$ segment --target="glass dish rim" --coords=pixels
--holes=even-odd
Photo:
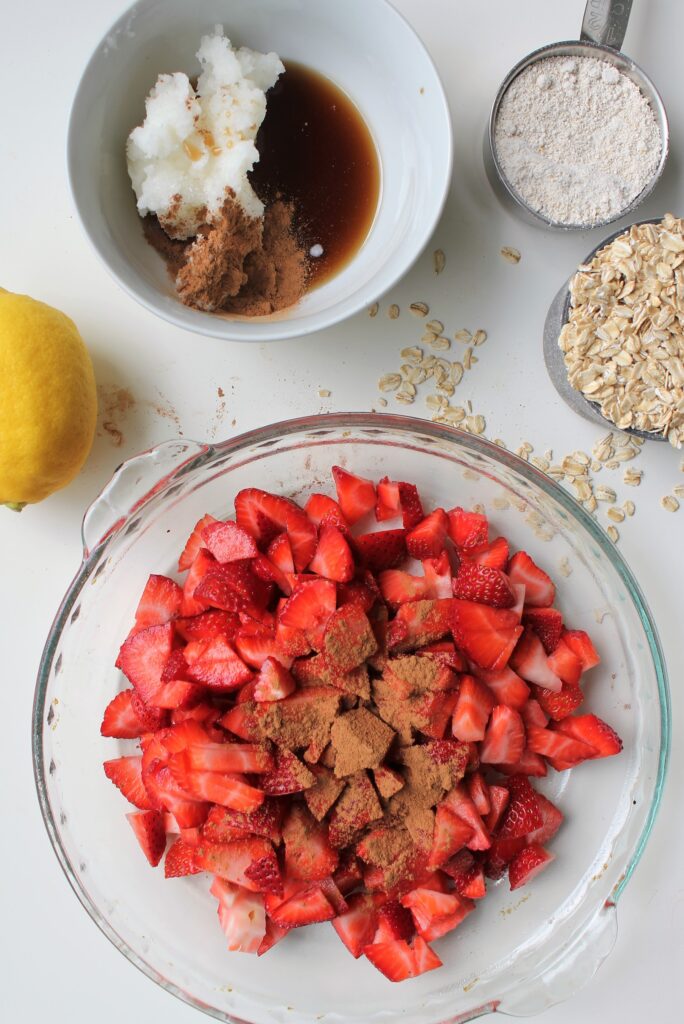
[[[608,901],[615,907],[638,864],[649,839],[661,801],[669,761],[671,734],[671,706],[666,664],[656,626],[643,593],[626,561],[599,525],[565,489],[528,462],[488,440],[447,425],[416,417],[385,413],[339,412],[292,418],[255,428],[220,443],[196,444],[197,453],[163,478],[164,490],[172,486],[178,477],[211,462],[217,456],[235,452],[260,442],[277,441],[308,430],[324,431],[328,429],[370,429],[379,433],[385,428],[407,434],[420,433],[488,457],[514,471],[555,501],[582,526],[607,557],[626,588],[637,613],[646,637],[657,680],[661,734],[657,774],[650,808],[640,835],[634,844],[627,864]],[[58,641],[75,602],[91,575],[102,551],[125,527],[133,514],[138,516],[150,500],[160,495],[152,483],[149,491],[88,551],[84,543],[84,557],[61,602],[50,629],[41,657],[35,687],[31,727],[32,758],[34,777],[41,814],[53,849],[70,886],[91,919],[115,947],[138,969],[162,988],[188,1004],[219,1020],[228,1021],[234,1018],[207,1005],[163,976],[135,953],[117,934],[83,888],[64,848],[48,797],[43,744],[44,709],[50,675]],[[107,490],[119,471],[121,465],[89,506],[93,507]],[[480,1012],[490,1012],[487,1004]],[[183,443],[193,444],[187,439],[179,439]]]

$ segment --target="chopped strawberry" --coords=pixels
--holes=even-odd
[[[207,739],[199,743],[191,741],[185,752],[187,765],[190,770],[215,772],[262,773],[271,771],[274,766],[274,757],[266,747],[249,743],[213,743]]]
[[[514,890],[525,884],[547,867],[554,860],[555,855],[547,851],[538,844],[533,844],[516,854],[510,863],[508,867],[510,888]]]
[[[215,563],[202,578],[194,592],[194,597],[203,601],[213,607],[223,609],[230,612],[243,609],[264,609],[269,599],[269,585],[256,574],[252,560],[240,560],[223,564]]]
[[[253,861],[244,871],[245,878],[249,879],[259,892],[279,895],[283,894],[283,882],[278,861],[275,852],[271,850],[268,854]]]
[[[498,608],[510,608],[515,602],[515,596],[507,576],[500,570],[463,560],[460,564],[457,572],[452,581],[453,596],[465,600],[483,603]]]
[[[171,844],[166,854],[164,862],[164,873],[166,878],[183,877],[199,873],[203,870],[197,866],[195,860],[195,847],[180,836]]]
[[[539,608],[531,607],[525,609],[523,615],[523,625],[533,630],[541,641],[547,654],[551,654],[557,648],[563,629],[563,622],[561,614],[557,609],[550,607],[543,607]]]
[[[528,628],[523,634],[510,658],[510,666],[525,680],[558,693],[562,687],[562,681],[553,670],[538,636]]]
[[[387,977],[390,981],[397,982],[413,977],[442,966],[442,962],[423,939],[418,936],[414,940],[413,947],[409,945],[407,941],[399,939],[380,943],[374,943],[366,947],[364,954],[377,969]]]
[[[563,819],[563,814],[556,806],[541,793],[536,793],[537,800],[542,819],[542,824],[537,828],[527,834],[526,839],[528,844],[536,843],[543,846],[553,838],[561,826]]]
[[[474,666],[475,674],[491,691],[496,699],[496,703],[503,704],[522,712],[530,696],[530,688],[510,666],[497,670],[487,670]]]
[[[260,837],[249,837],[225,843],[214,843],[200,842],[196,849],[195,858],[197,866],[216,875],[225,880],[241,886],[253,892],[259,891],[259,882],[252,880],[244,873],[250,866],[261,861],[265,858],[275,857],[272,845],[268,840]]]
[[[262,665],[254,687],[254,700],[258,702],[265,702],[282,700],[295,690],[295,682],[290,672],[275,658],[267,657]]]
[[[303,889],[298,891],[283,902],[275,906],[269,913],[275,923],[283,927],[294,928],[329,920],[335,918],[335,910],[321,889],[315,882]]]
[[[406,546],[409,556],[418,559],[437,558],[444,548],[449,522],[445,511],[441,508],[436,508],[410,531],[406,536]]]
[[[503,838],[495,837],[484,861],[484,868],[486,876],[493,879],[501,878],[510,863],[517,854],[526,847],[526,837],[510,838]]]
[[[281,842],[281,803],[271,799],[265,799],[257,809],[247,813],[216,805],[212,807],[201,829],[201,835],[210,842],[221,843],[249,835],[262,836],[277,845]]]
[[[455,737],[462,741],[483,741],[490,715],[496,703],[494,696],[485,685],[469,675],[463,675],[461,679],[457,702],[452,721],[452,730]]]
[[[401,510],[399,488],[399,484],[385,477],[377,483],[377,498],[375,508],[375,517],[378,522],[382,522],[396,517],[401,514]],[[421,513],[421,520],[423,516]]]
[[[491,840],[489,833],[482,820],[473,802],[462,783],[458,783],[445,797],[440,806],[445,806],[473,829],[473,837],[467,840],[465,845],[472,850],[485,850],[490,846]]]
[[[267,556],[270,562],[274,565],[285,575],[292,575],[295,571],[294,560],[292,552],[292,548],[287,533],[283,532],[275,537],[268,546],[267,552]]]
[[[136,609],[135,618],[135,624],[136,630],[155,625],[160,625],[178,617],[181,607],[183,592],[176,582],[164,575],[150,575],[144,589]]]
[[[498,831],[499,838],[517,838],[526,835],[542,826],[543,820],[537,794],[526,776],[522,775],[513,775],[509,780],[510,801]]]
[[[336,917],[332,921],[333,927],[342,941],[354,958],[358,959],[363,952],[365,947],[372,942],[377,929],[378,914],[373,897],[368,894],[358,893],[349,898],[347,912]]]
[[[406,556],[406,538],[404,529],[395,529],[360,535],[354,539],[356,546],[362,560],[369,570],[375,573],[380,571],[395,568]]]
[[[398,569],[388,569],[380,572],[378,578],[380,590],[385,601],[394,609],[405,602],[418,600],[427,597],[427,583],[426,578],[413,575]]]
[[[441,600],[425,600],[409,602],[400,606],[394,618],[389,625],[387,639],[390,649],[397,653],[415,649],[442,639],[450,631],[454,602],[453,598]]]
[[[203,528],[202,535],[203,546],[210,552],[219,563],[224,563],[257,557],[259,552],[253,536],[233,521],[228,520],[224,522],[214,522]]]
[[[500,669],[505,667],[522,632],[514,613],[507,609],[497,609],[473,602],[454,599],[452,614],[452,628],[455,642],[475,664],[487,669]]]
[[[175,780],[189,798],[198,801],[204,801],[247,812],[254,811],[263,801],[265,792],[248,784],[236,775],[210,771],[195,770],[190,767],[187,754],[179,753],[172,756],[169,762],[169,768]]]
[[[236,614],[217,609],[213,609],[193,616],[177,619],[174,624],[177,634],[187,642],[193,640],[212,639],[220,635],[228,640],[232,639],[240,624],[239,618]]]
[[[469,900],[483,899],[486,894],[486,884],[483,866],[480,862],[476,862],[469,850],[462,850],[443,869],[453,879],[456,892],[459,896]]]
[[[441,804],[437,807],[433,840],[428,861],[428,867],[432,870],[439,868],[467,843],[474,837],[474,830],[471,825],[458,816],[445,804]]]
[[[581,630],[564,630],[562,638],[565,643],[572,651],[580,661],[582,668],[582,672],[589,670],[599,664],[601,659],[587,633]]]
[[[132,684],[143,701],[147,704],[154,704],[156,696],[160,688],[162,672],[171,653],[173,640],[173,624],[168,623],[160,625],[150,626],[142,629],[125,640],[120,650],[117,663]]]
[[[326,824],[317,822],[304,805],[294,804],[284,822],[282,831],[285,848],[285,867],[288,877],[308,881],[321,880],[331,875],[336,870],[339,860],[338,852],[331,847],[328,841],[328,828]]]
[[[195,526],[189,538],[179,559],[178,568],[181,572],[190,568],[203,545],[202,534],[203,529],[213,523],[218,522],[215,518],[208,514],[201,518]]]
[[[228,691],[236,689],[253,677],[251,671],[238,656],[230,643],[220,636],[209,640],[192,641],[185,647],[184,655],[188,664],[188,676],[192,681],[203,684],[216,691]]]
[[[334,499],[327,495],[320,493],[315,493],[310,496],[305,505],[305,511],[309,518],[316,526],[320,526],[323,521],[334,524],[340,528],[348,529],[348,524],[343,514],[339,504]]]
[[[521,584],[525,585],[525,600],[527,604],[536,607],[548,607],[552,605],[555,597],[555,587],[549,576],[537,566],[530,556],[525,551],[519,551],[511,558],[508,568],[508,573],[511,583]]]
[[[544,759],[539,754],[532,752],[529,748],[525,748],[520,758],[517,762],[510,764],[501,764],[496,766],[497,770],[506,775],[514,775],[518,774],[527,776],[538,777],[545,777],[548,772],[547,765]]]
[[[415,926],[411,912],[396,899],[391,899],[382,904],[378,912],[378,925],[373,939],[374,943],[403,939],[408,940],[412,939],[415,933]]]
[[[218,900],[218,914],[220,923],[228,942],[228,950],[239,951],[246,953],[257,953],[261,947],[266,933],[266,920],[263,897],[256,893],[250,892],[221,878],[215,878],[210,890],[211,894]]]
[[[620,752],[623,746],[622,740],[614,730],[605,722],[593,713],[565,718],[552,728],[563,734],[592,748],[594,752],[592,756],[598,758],[612,756]]]
[[[561,637],[552,654],[548,656],[547,662],[549,667],[557,677],[570,686],[577,686],[582,673],[582,663]]]
[[[487,566],[495,569],[506,570],[509,559],[509,545],[507,541],[504,537],[497,537],[492,542],[483,544],[468,548],[463,554],[471,561],[483,566]]]
[[[482,774],[479,770],[469,773],[466,777],[466,785],[468,793],[481,817],[485,818],[489,813],[491,809],[491,804],[489,794],[489,787]]]
[[[121,792],[126,799],[136,807],[142,810],[149,810],[153,807],[142,778],[142,756],[126,756],[104,762],[103,767],[107,777]]]
[[[376,501],[376,491],[373,482],[354,475],[338,466],[332,466],[332,472],[337,492],[339,505],[347,522],[352,525],[375,508]]]
[[[489,786],[489,793],[491,809],[485,820],[485,824],[490,832],[494,832],[497,828],[510,799],[510,793],[508,788],[503,786],[493,784]]]
[[[437,891],[429,888],[419,887],[404,894],[401,898],[402,905],[411,910],[419,934],[436,920],[453,915],[460,909],[460,899],[458,894]]]
[[[452,597],[453,591],[453,584],[451,564],[448,553],[445,549],[437,558],[425,558],[422,563],[424,572],[426,597],[433,599],[440,599]]]
[[[260,669],[268,659],[278,661],[284,668],[288,669],[292,667],[293,657],[285,653],[278,641],[274,631],[262,628],[252,633],[242,629],[237,632],[234,639],[234,646],[241,659],[252,668]]]
[[[200,548],[191,565],[183,587],[183,598],[181,608],[181,615],[185,617],[196,616],[210,608],[210,603],[195,596],[195,591],[205,575],[218,564],[212,556],[205,548]]]
[[[149,708],[142,702],[133,689],[127,689],[117,694],[110,702],[105,710],[100,730],[101,736],[125,739],[138,738],[146,732],[161,728],[167,715],[163,710],[155,708]]]
[[[480,753],[480,759],[482,763],[496,764],[512,764],[519,761],[525,746],[525,728],[520,714],[515,710],[504,705],[497,705],[492,712]]]
[[[579,685],[570,685],[564,682],[561,691],[557,693],[541,687],[535,687],[536,698],[543,711],[552,719],[558,721],[573,713],[583,703],[584,695]]]
[[[354,574],[354,562],[351,550],[344,536],[336,526],[329,524],[323,524],[320,529],[318,543],[315,554],[308,569],[322,577],[341,583],[350,581]]]
[[[163,815],[158,810],[148,810],[126,814],[126,817],[133,830],[141,848],[151,866],[156,867],[163,856],[166,845],[166,837],[164,829]]]
[[[488,522],[486,516],[475,512],[468,512],[460,507],[456,507],[447,513],[449,522],[448,531],[450,538],[458,548],[463,548],[467,552],[472,549],[488,543]]]
[[[276,766],[273,771],[262,777],[261,782],[265,793],[272,796],[280,796],[304,791],[316,784],[316,778],[312,773],[294,754],[284,749],[279,749],[276,754]]]
[[[279,927],[270,917],[266,917],[266,929],[265,934],[257,950],[257,956],[262,956],[288,935],[290,929]]]
[[[334,582],[323,579],[314,578],[298,583],[280,613],[279,619],[286,627],[301,629],[308,633],[324,628],[329,618],[335,610],[336,602],[336,586]]]
[[[460,925],[463,921],[475,908],[475,904],[472,900],[464,898],[455,892],[451,895],[458,896],[459,901],[458,909],[452,914],[440,918],[433,921],[428,927],[420,929],[420,939],[427,941],[433,941],[447,934]]]
[[[527,742],[530,750],[546,757],[557,770],[563,770],[576,766],[586,760],[595,756],[594,748],[587,743],[573,738],[558,731],[534,726],[527,726]]]
[[[273,495],[255,488],[241,490],[235,499],[236,518],[238,525],[254,537],[260,546],[267,546],[277,534],[286,530],[292,549],[296,571],[303,571],[313,557],[316,546],[316,529],[304,511],[294,502],[284,497]]]
[[[357,604],[352,603],[338,609],[330,616],[325,627],[323,651],[326,663],[341,673],[350,672],[375,654],[379,647],[367,616]]]

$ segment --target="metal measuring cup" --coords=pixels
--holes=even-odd
[[[585,230],[606,225],[623,217],[638,207],[652,191],[663,173],[669,150],[669,128],[667,116],[661,96],[651,80],[639,65],[620,51],[631,11],[632,0],[587,0],[579,41],[565,41],[548,45],[532,52],[512,68],[500,86],[493,104],[484,141],[484,162],[489,181],[502,204],[529,222],[550,230]],[[560,56],[571,57],[591,57],[612,64],[636,84],[651,106],[659,128],[662,144],[659,163],[651,180],[637,197],[626,207],[608,219],[590,224],[569,224],[552,221],[530,207],[515,190],[505,175],[498,158],[495,141],[495,128],[501,102],[512,81],[526,68],[543,59]]]

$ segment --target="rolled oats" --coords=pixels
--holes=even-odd
[[[415,302],[410,304],[409,308],[412,313],[416,316],[420,317],[424,317],[428,315],[429,311],[428,305],[424,302]]]
[[[433,254],[433,263],[435,274],[441,274],[445,268],[446,262],[445,254],[442,249],[436,249]]]
[[[397,319],[400,314],[400,307],[396,304],[391,304],[388,308],[387,313],[390,319]]]
[[[521,259],[521,252],[515,248],[508,246],[503,246],[500,251],[502,257],[512,264],[518,264]]]
[[[660,503],[665,510],[670,512],[674,512],[678,510],[680,506],[678,500],[672,495],[667,495],[662,497]]]

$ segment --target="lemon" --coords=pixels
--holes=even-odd
[[[80,470],[91,448],[96,425],[97,405],[95,377],[90,356],[74,323],[59,310],[25,295],[14,294],[0,288],[0,503],[16,509],[41,500],[69,483]]]

